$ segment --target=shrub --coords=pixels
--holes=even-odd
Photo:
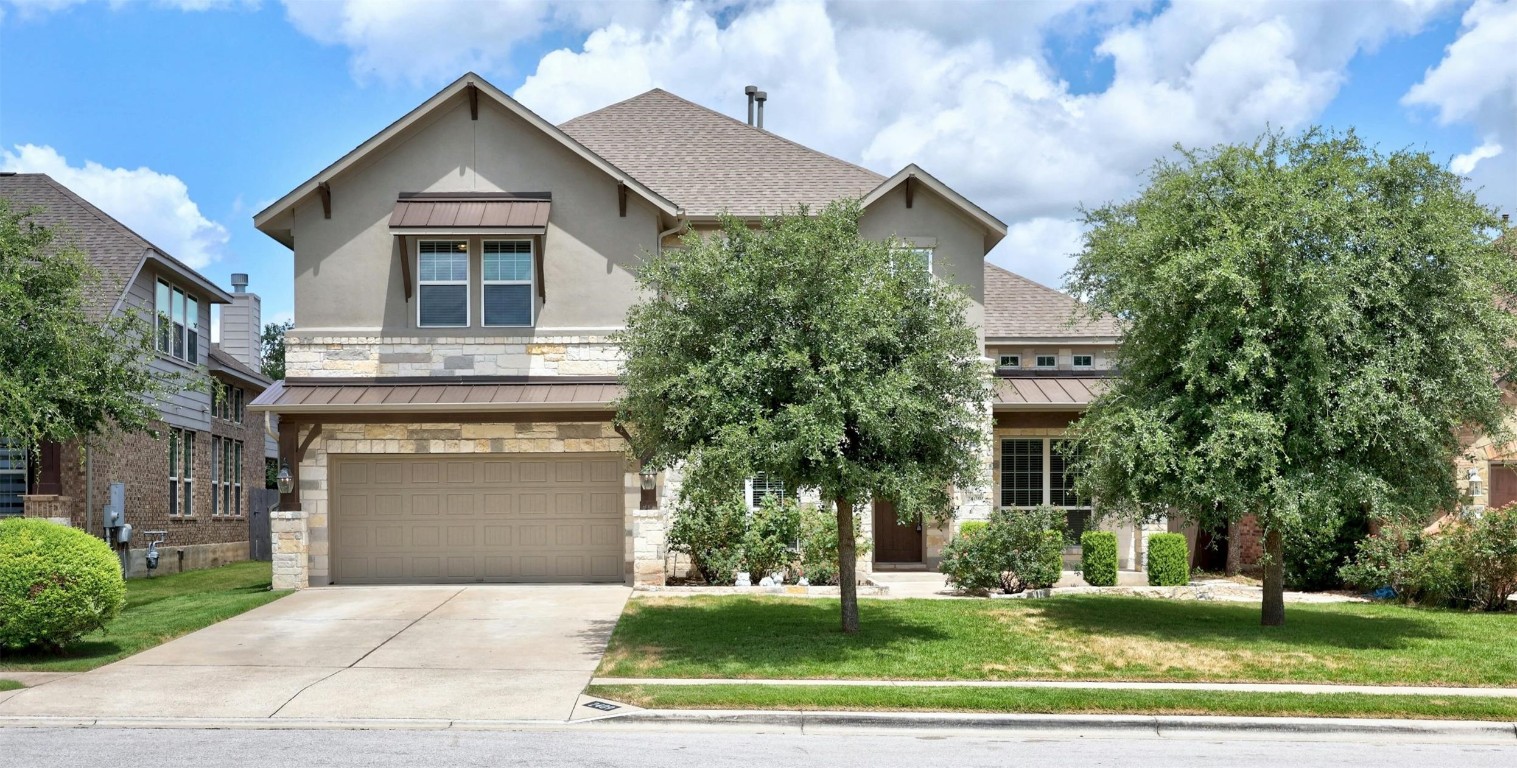
[[[61,650],[86,633],[101,628],[121,611],[126,597],[119,559],[106,543],[83,531],[37,519],[11,519],[0,521],[0,648]]]
[[[1470,580],[1470,595],[1474,606],[1483,610],[1503,610],[1513,607],[1508,598],[1517,592],[1517,505],[1508,505],[1499,509],[1486,511],[1475,523],[1452,533],[1460,540],[1460,547],[1465,553],[1466,572]]]
[[[1059,578],[1062,562],[1064,511],[1051,507],[1040,507],[1029,511],[1006,508],[995,510],[985,525],[963,532],[945,547],[940,570],[947,575],[950,585],[961,591],[978,593],[998,589],[1008,594],[1052,586]]]
[[[747,527],[748,510],[740,498],[723,499],[694,498],[681,501],[675,512],[667,536],[669,550],[689,555],[692,567],[706,583],[714,585],[731,585],[737,572],[743,566],[742,543]]]
[[[748,520],[741,543],[743,563],[755,584],[767,575],[786,570],[795,558],[793,547],[800,533],[800,508],[795,500],[781,496],[771,495],[765,497],[758,509],[754,510]]]
[[[1379,534],[1366,538],[1358,544],[1354,558],[1340,569],[1339,574],[1345,584],[1367,592],[1389,586],[1399,601],[1406,603],[1415,602],[1420,591],[1417,563],[1424,545],[1423,538],[1418,530],[1407,525],[1391,523],[1383,526]]]
[[[988,522],[981,520],[970,520],[961,524],[959,529],[960,535],[973,535],[985,529]]]
[[[1451,521],[1442,533],[1429,536],[1411,524],[1395,523],[1385,525],[1380,534],[1366,539],[1360,544],[1355,559],[1340,570],[1343,581],[1354,587],[1368,592],[1390,586],[1399,602],[1435,606],[1466,606],[1476,603],[1476,569],[1479,563],[1476,552],[1485,546],[1480,540],[1487,532],[1480,522]]]
[[[1289,525],[1284,535],[1284,579],[1287,587],[1296,590],[1315,591],[1342,587],[1341,568],[1351,560],[1358,544],[1369,534],[1368,517],[1360,508],[1328,511],[1311,519],[1297,519]]]
[[[1165,533],[1152,535],[1148,540],[1147,570],[1149,585],[1154,586],[1181,586],[1189,583],[1189,555],[1186,537],[1178,533]]]
[[[1115,532],[1105,531],[1087,531],[1082,534],[1080,542],[1082,559],[1081,567],[1083,579],[1092,586],[1115,586],[1117,582],[1117,538]]]
[[[825,506],[821,507],[808,506],[800,508],[799,519],[801,560],[800,569],[811,585],[837,585],[838,571],[838,534],[835,510]],[[856,552],[862,556],[870,550],[870,542],[860,536],[856,541]],[[857,532],[861,529],[859,512],[855,511],[853,528]]]

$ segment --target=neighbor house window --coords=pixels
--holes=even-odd
[[[1040,355],[1036,357],[1036,368],[1052,368],[1056,367],[1056,357],[1051,355]]]
[[[1076,368],[1091,368],[1093,365],[1093,357],[1090,355],[1074,355],[1072,359],[1072,365]]]
[[[243,452],[243,441],[233,441],[233,449],[232,475],[231,479],[233,503],[232,508],[232,514],[238,516],[243,515],[242,502]]]
[[[998,367],[1011,368],[1015,368],[1020,367],[1020,355],[999,355]]]
[[[238,424],[244,423],[245,411],[245,391],[241,388],[232,388],[232,405],[231,420]]]
[[[198,300],[181,289],[159,279],[156,284],[155,303],[156,347],[159,352],[194,363],[198,362]]]
[[[211,503],[211,512],[213,517],[225,513],[226,506],[221,503],[221,488],[222,484],[221,473],[226,464],[221,457],[223,441],[221,437],[213,435],[211,439],[210,465]]]
[[[467,327],[469,323],[468,295],[469,269],[468,245],[466,241],[424,241],[418,242],[418,326],[423,327]]]
[[[23,496],[27,493],[27,451],[21,443],[0,438],[0,517],[24,514]]]
[[[483,241],[483,273],[482,298],[483,326],[531,326],[533,322],[534,303],[533,298],[533,254],[531,241]]]
[[[233,507],[233,480],[234,466],[233,445],[234,441],[227,439],[222,444],[221,480],[222,508],[230,513]]]
[[[193,431],[172,427],[169,431],[169,457],[168,498],[170,515],[187,516],[193,515],[193,495],[195,436]]]
[[[745,499],[749,507],[755,509],[762,505],[764,499],[771,496],[780,497],[784,495],[784,486],[782,481],[765,473],[759,473],[747,480],[745,490]]]

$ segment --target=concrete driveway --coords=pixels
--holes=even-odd
[[[485,585],[469,586],[339,587],[306,590],[99,669],[19,691],[0,701],[0,717],[96,717],[538,720],[577,720],[576,701],[597,665],[630,590],[621,586]]]

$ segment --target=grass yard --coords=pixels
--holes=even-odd
[[[1207,681],[1488,686],[1517,686],[1517,615],[1424,610],[1377,604],[1290,605],[1285,628],[1260,628],[1257,604],[1170,601],[1119,596],[1074,596],[1037,600],[861,600],[862,631],[852,638],[839,633],[836,600],[725,596],[685,598],[642,598],[629,601],[597,674],[604,677],[654,678]],[[865,695],[854,690],[826,693],[828,697]],[[1030,695],[979,693],[958,696]]]
[[[1107,714],[1320,717],[1491,720],[1510,721],[1517,718],[1517,699],[1488,697],[1438,697],[1362,694],[1301,694],[1189,691],[1079,690],[1011,688],[923,688],[832,686],[783,686],[756,684],[697,686],[591,686],[588,694],[647,708],[884,711],[928,711],[1050,714]]]
[[[0,679],[0,692],[19,689],[24,687],[22,684],[14,680]]]
[[[270,602],[289,593],[270,591],[271,565],[266,562],[243,562],[217,568],[127,581],[126,607],[105,629],[87,635],[61,655],[47,654],[6,654],[0,657],[0,671],[84,671],[107,664]]]

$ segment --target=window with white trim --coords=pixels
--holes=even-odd
[[[1020,367],[1020,355],[1010,355],[1004,354],[999,356],[998,363],[998,367],[1009,368],[1016,368]]]
[[[156,282],[155,303],[155,345],[158,352],[198,364],[198,300],[180,288],[160,279]]]
[[[242,488],[243,466],[243,441],[233,441],[233,460],[231,464],[232,514],[236,516],[243,516]]]
[[[0,438],[0,517],[24,514],[23,496],[27,494],[27,449],[19,442]]]
[[[1088,527],[1092,510],[1090,500],[1079,497],[1075,489],[1079,476],[1074,467],[1081,455],[1078,444],[1056,437],[1046,438],[1005,438],[1001,440],[1000,506],[1028,508],[1045,504],[1066,510],[1066,544],[1078,542],[1079,536]]]
[[[174,516],[192,516],[194,512],[194,497],[193,493],[194,477],[195,431],[171,427],[169,431],[169,468],[168,487],[169,515]]]
[[[418,242],[418,327],[467,327],[469,323],[469,260],[468,243],[464,240],[423,240]]]
[[[764,499],[771,496],[782,497],[785,492],[784,485],[782,481],[765,473],[759,473],[745,482],[745,500],[749,509],[757,509],[762,503]]]
[[[223,446],[223,439],[219,436],[212,435],[211,440],[210,463],[210,485],[211,513],[213,517],[219,516],[225,513],[226,506],[221,502],[222,471],[226,464],[221,457]]]
[[[1084,355],[1073,355],[1072,360],[1072,364],[1074,368],[1089,368],[1093,367],[1093,356],[1088,354]]]
[[[1056,356],[1050,355],[1038,355],[1036,358],[1036,368],[1053,368],[1057,366]]]
[[[534,258],[532,242],[528,240],[498,241],[485,240],[482,244],[482,325],[489,327],[522,327],[534,325]]]

